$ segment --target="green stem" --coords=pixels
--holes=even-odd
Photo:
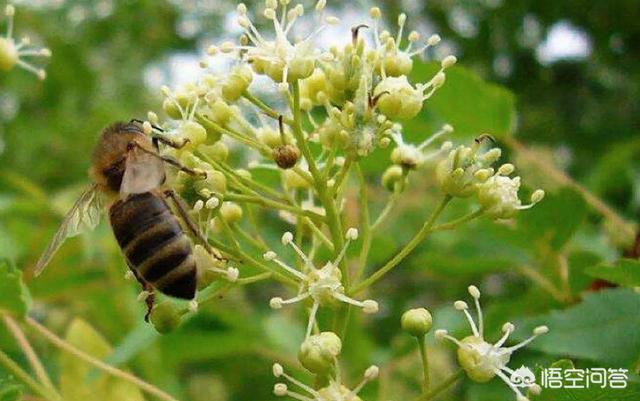
[[[0,364],[10,373],[28,387],[36,394],[50,401],[63,401],[61,396],[52,389],[49,389],[40,384],[35,380],[5,353],[0,350]]]
[[[222,196],[224,200],[253,203],[270,208],[288,211],[297,215],[303,216],[322,221],[325,217],[310,210],[305,210],[301,208],[276,201],[263,197],[258,196],[235,194],[229,193]]]
[[[384,207],[380,214],[374,222],[371,227],[371,231],[375,232],[386,219],[389,216],[390,212],[394,207],[396,203],[400,193],[401,192],[395,191],[389,196],[387,203]]]
[[[354,295],[364,290],[382,278],[387,273],[395,267],[411,253],[422,241],[430,232],[431,229],[436,220],[450,201],[453,198],[447,194],[442,200],[422,227],[406,245],[396,255],[377,271],[353,288],[349,293],[349,295]]]
[[[80,350],[58,336],[31,318],[27,317],[24,321],[52,344],[63,351],[68,353],[88,363],[112,376],[117,377],[134,385],[143,391],[160,399],[166,401],[178,401],[169,394],[133,375],[129,373],[114,367]]]
[[[424,335],[416,337],[418,344],[420,354],[423,368],[423,391],[428,393],[430,386],[430,382],[429,367],[428,356],[425,343],[425,336]]]
[[[243,97],[258,108],[265,114],[270,117],[277,120],[281,115],[281,114],[269,106],[261,100],[246,90],[243,94]],[[283,122],[289,125],[293,125],[295,123],[291,119],[283,116]]]
[[[361,167],[359,163],[356,163],[356,170],[360,188],[359,189],[359,201],[360,205],[359,209],[360,215],[360,230],[362,241],[362,245],[359,257],[358,269],[355,278],[356,281],[360,279],[366,268],[366,264],[371,246],[372,242],[372,236],[370,222],[370,217],[368,205],[368,190],[366,181]]]
[[[271,278],[273,274],[269,272],[259,274],[248,277],[242,278],[240,278],[235,282],[239,285],[246,285],[265,280]]]
[[[454,384],[465,375],[463,369],[460,369],[454,373],[437,386],[432,390],[424,393],[415,399],[414,401],[430,401],[434,399],[444,391]]]
[[[292,108],[294,120],[293,128],[293,132],[299,147],[309,167],[309,170],[314,180],[316,190],[319,198],[326,212],[326,222],[330,231],[334,248],[335,257],[340,252],[344,245],[344,238],[341,221],[333,198],[328,190],[326,182],[323,178],[321,173],[318,169],[317,165],[308,145],[308,141],[305,139],[302,125],[300,103],[300,94],[299,81],[293,82],[293,97]],[[345,257],[340,263],[340,268],[342,272],[345,288],[349,287],[349,276]]]
[[[453,220],[449,222],[434,226],[431,230],[431,232],[443,231],[450,230],[455,228],[459,225],[465,223],[481,216],[484,214],[485,210],[481,208],[471,213],[461,217]]]

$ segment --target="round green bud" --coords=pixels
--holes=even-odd
[[[8,71],[12,69],[17,63],[19,59],[18,52],[15,45],[13,41],[6,38],[0,37],[0,71]]]
[[[184,139],[189,139],[189,147],[194,147],[199,145],[205,142],[207,138],[207,132],[203,126],[196,122],[192,121],[186,121],[179,126],[178,132],[180,136]]]
[[[217,142],[212,145],[202,145],[198,146],[198,150],[208,157],[216,161],[223,162],[227,160],[229,152],[227,145],[221,142]]]
[[[172,301],[164,301],[153,308],[150,319],[155,328],[159,333],[163,334],[171,332],[179,326],[181,322],[181,318],[182,314],[178,306],[176,306]]]
[[[227,189],[226,182],[226,178],[222,172],[215,170],[209,168],[205,170],[207,174],[207,178],[203,180],[203,179],[196,180],[194,183],[194,189],[199,193],[203,193],[203,190],[207,190],[207,191],[221,194],[225,193]]]
[[[230,122],[235,113],[234,109],[224,101],[221,99],[217,99],[211,104],[209,106],[212,120],[220,125],[225,126]]]
[[[386,169],[382,176],[382,185],[388,190],[392,192],[396,190],[397,186],[399,185],[401,189],[405,182],[405,178],[403,170],[399,165],[392,165]]]
[[[167,114],[171,118],[175,120],[179,120],[183,118],[181,110],[187,110],[192,100],[189,95],[183,92],[179,92],[175,94],[173,99],[169,98],[165,98],[163,102],[163,109]]]
[[[231,224],[238,222],[243,216],[243,211],[241,207],[237,204],[232,202],[224,202],[220,208],[220,214],[226,223]]]
[[[397,77],[410,74],[413,67],[413,61],[410,55],[404,52],[394,52],[383,57],[377,60],[378,64],[375,69],[380,73],[384,65],[384,70],[387,76],[393,77]]]
[[[421,111],[423,104],[423,94],[421,90],[415,89],[408,81],[405,75],[398,77],[388,77],[382,80],[376,87],[374,91],[374,96],[378,98],[376,105],[380,112],[390,119],[409,119],[413,118]]]
[[[313,73],[315,66],[314,58],[303,55],[296,55],[289,63],[289,67],[288,74],[287,78],[288,82],[294,82],[298,80],[304,79],[308,77]]]
[[[510,358],[510,353],[507,353],[499,355],[494,352],[488,352],[492,346],[480,338],[475,336],[469,336],[460,341],[463,345],[458,348],[457,352],[458,362],[472,380],[481,383],[487,382],[496,376],[496,366],[505,366],[508,362]],[[498,358],[498,360],[494,360],[491,358]]]
[[[342,345],[340,338],[334,332],[323,332],[319,334],[310,336],[302,344],[299,351],[298,358],[302,365],[311,372],[315,374],[326,374],[330,372],[334,366],[334,360],[340,354]]]
[[[221,94],[227,102],[234,102],[238,100],[251,84],[253,76],[250,68],[244,64],[233,69],[222,86]]]
[[[403,314],[401,318],[401,326],[404,331],[414,336],[419,337],[426,335],[432,327],[432,317],[429,311],[424,308],[417,308],[415,309],[410,309]]]
[[[283,179],[285,184],[287,188],[292,189],[304,189],[308,188],[312,185],[296,172],[290,169],[288,169],[283,171]]]
[[[282,139],[280,133],[276,130],[268,126],[259,127],[256,131],[256,136],[259,142],[271,148],[275,148],[282,145]]]

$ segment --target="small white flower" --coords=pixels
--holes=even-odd
[[[435,335],[437,339],[447,339],[458,345],[458,361],[469,377],[476,382],[486,382],[497,376],[507,384],[515,394],[518,401],[527,401],[527,399],[511,381],[510,376],[514,371],[507,366],[511,356],[514,352],[532,342],[535,338],[548,332],[548,326],[539,326],[534,329],[531,337],[515,345],[508,347],[504,345],[511,333],[515,330],[515,326],[509,322],[505,323],[502,328],[504,335],[494,344],[487,342],[484,337],[484,324],[482,311],[479,300],[481,294],[477,287],[469,286],[468,291],[474,300],[477,313],[477,325],[469,311],[468,303],[458,300],[454,304],[455,309],[462,311],[469,323],[473,334],[461,340],[456,339],[448,334],[447,330],[442,329],[436,330]],[[533,384],[530,389],[535,392],[540,389],[539,385]]]
[[[247,8],[243,3],[237,6],[237,22],[244,30],[244,38],[238,46],[228,43],[222,44],[218,49],[224,53],[237,51],[240,56],[250,62],[255,72],[267,75],[275,81],[280,83],[279,88],[286,91],[290,82],[308,77],[313,71],[318,60],[322,57],[322,53],[317,50],[312,41],[325,27],[338,21],[333,17],[325,17],[320,23],[316,31],[299,41],[294,41],[289,37],[297,19],[304,15],[304,8],[300,3],[289,9],[289,1],[280,1],[280,8],[276,2],[268,2],[261,16],[272,21],[275,38],[268,38],[259,31],[249,17]],[[323,18],[324,5],[325,1],[321,0],[316,4],[315,11],[319,19]],[[218,51],[210,51],[209,54],[214,54]]]
[[[478,185],[478,199],[480,203],[485,209],[485,213],[489,216],[496,219],[505,219],[513,217],[517,211],[531,208],[544,197],[544,191],[540,190],[536,190],[531,197],[531,203],[524,206],[518,196],[521,181],[520,177],[511,178],[507,176],[515,170],[512,164],[504,164],[498,169],[497,173]]]
[[[336,368],[337,372],[335,376],[330,378],[327,386],[317,390],[287,374],[281,365],[276,363],[273,367],[274,376],[278,378],[283,378],[296,387],[300,389],[300,392],[293,391],[284,383],[278,383],[274,385],[274,394],[280,397],[287,396],[294,399],[304,401],[361,401],[357,395],[367,383],[377,378],[379,374],[379,367],[372,365],[366,369],[360,382],[357,386],[352,389],[347,388],[341,381],[339,366],[336,363]]]
[[[311,298],[313,302],[310,313],[305,338],[309,337],[314,324],[317,312],[320,306],[336,302],[347,303],[359,307],[366,313],[376,313],[378,309],[378,303],[372,300],[358,301],[346,295],[341,281],[342,277],[339,265],[342,260],[351,241],[357,238],[357,230],[352,228],[347,231],[345,244],[335,260],[327,262],[322,268],[316,268],[311,260],[296,244],[291,233],[287,232],[281,237],[283,245],[292,247],[304,263],[303,271],[298,270],[281,261],[275,252],[271,251],[266,252],[263,256],[265,260],[274,262],[291,274],[300,282],[301,288],[299,292],[294,298],[284,299],[280,297],[275,297],[270,300],[270,306],[274,309],[279,309],[285,305],[296,303]]]
[[[0,36],[0,71],[9,71],[16,66],[34,74],[41,80],[45,79],[46,73],[44,69],[38,68],[23,59],[26,57],[42,57],[49,58],[52,52],[46,48],[37,48],[30,45],[30,40],[27,36],[23,38],[17,43],[13,36],[15,9],[13,5],[6,5],[4,13],[7,18],[7,30],[5,36]]]

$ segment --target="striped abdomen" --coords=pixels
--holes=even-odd
[[[196,287],[196,267],[189,239],[184,233],[178,221],[163,198],[152,192],[131,195],[125,200],[120,200],[113,204],[109,211],[111,224],[116,238],[128,261],[139,277],[163,293],[172,296],[184,299],[194,299]]]

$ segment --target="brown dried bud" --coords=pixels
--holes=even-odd
[[[276,147],[273,151],[273,157],[276,163],[280,168],[284,169],[288,169],[293,167],[297,162],[300,156],[300,150],[294,145],[290,144],[286,144]]]

